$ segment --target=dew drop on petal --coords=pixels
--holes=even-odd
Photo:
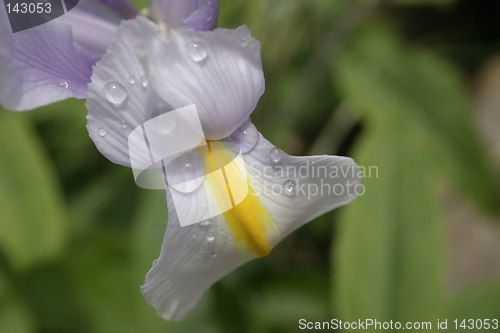
[[[147,88],[149,86],[149,82],[146,76],[142,76],[140,79],[140,83],[143,88]]]
[[[216,255],[215,251],[211,251],[210,253],[212,257],[216,257]]]
[[[66,89],[68,89],[69,85],[67,81],[62,81],[58,83],[58,87]]]
[[[246,47],[248,44],[248,38],[246,37],[241,37],[239,41],[239,42],[242,47]]]
[[[195,41],[190,41],[186,43],[186,51],[188,55],[192,60],[196,62],[200,62],[207,58],[208,54],[206,43],[202,41],[197,40]]]
[[[129,84],[134,85],[135,85],[136,81],[136,80],[135,76],[130,76],[128,79]]]
[[[107,131],[105,129],[101,128],[98,130],[98,132],[99,136],[104,137],[107,135]]]
[[[286,182],[284,186],[284,191],[285,195],[290,196],[290,197],[295,195],[295,182],[291,180],[290,180]]]
[[[120,83],[113,81],[112,82],[108,82],[104,87],[104,94],[106,99],[111,103],[115,105],[119,105],[123,103],[127,98],[128,97],[127,93],[125,89]]]
[[[282,160],[283,154],[281,150],[275,147],[271,149],[270,154],[270,158],[271,162],[275,164],[280,162]]]
[[[183,193],[190,193],[198,189],[204,180],[205,170],[203,158],[197,153],[192,151],[182,154],[181,156],[177,157],[168,164],[166,170],[167,181],[170,186],[177,191]]]
[[[127,123],[123,120],[122,119],[121,125],[120,125],[122,129],[126,129],[127,127]]]
[[[251,121],[247,121],[230,136],[230,140],[236,143],[243,154],[249,153],[251,151],[255,148],[259,140],[259,133],[255,126],[253,125]]]
[[[215,239],[215,235],[214,237],[213,233],[210,232],[209,234],[208,232],[207,239],[209,242],[213,242]]]

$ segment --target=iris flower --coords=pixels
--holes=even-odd
[[[249,260],[268,255],[272,248],[291,232],[322,214],[351,201],[359,194],[354,188],[360,183],[359,169],[351,158],[325,155],[301,157],[289,156],[265,139],[251,122],[250,117],[264,91],[265,85],[260,54],[260,44],[244,25],[234,30],[218,28],[214,30],[219,5],[217,0],[197,1],[152,0],[152,13],[156,23],[138,14],[127,0],[115,1],[84,1],[61,18],[29,30],[13,34],[7,30],[5,11],[0,11],[3,32],[0,36],[0,101],[7,109],[26,110],[70,97],[85,98],[88,111],[87,129],[98,150],[112,162],[131,167],[129,137],[135,129],[144,127],[147,122],[171,111],[195,105],[206,143],[162,164],[169,217],[160,255],[147,275],[141,291],[147,300],[164,319],[181,320],[194,308],[208,288],[222,277]],[[198,217],[197,223],[181,226],[180,214],[201,212],[207,198],[219,206],[224,195],[231,200],[231,207],[212,217]],[[226,169],[223,190],[214,182],[208,181],[208,176],[229,165],[234,160],[232,173]],[[201,175],[201,181],[188,189],[176,187],[171,180],[189,180]],[[176,124],[164,123],[165,128],[171,130]],[[176,144],[164,139],[161,144],[166,146]],[[148,154],[150,147],[145,147],[139,154]],[[244,194],[236,201],[237,192]]]

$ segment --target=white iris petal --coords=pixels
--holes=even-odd
[[[273,246],[291,232],[319,215],[353,200],[357,196],[353,187],[360,182],[357,165],[349,158],[334,156],[291,157],[281,152],[263,137],[248,119],[265,89],[260,57],[260,43],[250,36],[246,26],[235,30],[219,29],[208,32],[186,30],[172,31],[171,41],[162,35],[159,27],[142,17],[122,23],[112,45],[94,69],[87,104],[89,112],[87,128],[91,137],[100,151],[113,162],[125,165],[130,165],[127,138],[133,129],[164,112],[195,103],[207,139],[220,139],[230,136],[225,144],[237,144],[244,160],[233,170],[226,170],[227,181],[217,192],[206,176],[202,185],[190,192],[167,189],[169,219],[160,256],[146,276],[146,281],[140,290],[163,318],[173,320],[183,319],[200,300],[205,290],[222,277],[240,265],[256,257],[267,255]],[[200,205],[221,205],[221,195],[213,194],[227,191],[229,203],[236,207],[216,217],[203,222],[181,227],[178,216],[190,213],[197,218],[204,212]],[[219,157],[234,154],[234,149],[222,147],[219,156],[214,151],[216,144],[207,141],[208,154],[204,156],[204,168],[221,162]],[[103,90],[110,83],[125,90],[126,98],[120,93],[120,103],[111,103]],[[245,193],[244,201],[235,204],[238,193]],[[144,151],[132,151],[133,155],[148,154]],[[243,173],[248,174],[248,179],[237,179]],[[315,169],[330,170],[318,175]],[[129,78],[141,78],[141,85]],[[332,192],[332,188],[339,187],[343,192]],[[342,170],[332,177],[331,170]],[[310,191],[311,186],[322,190],[315,192]],[[234,187],[229,177],[237,180]],[[101,130],[107,131],[105,136],[99,134]],[[246,172],[240,173],[238,167]]]
[[[196,104],[207,140],[214,140],[221,139],[228,136],[244,122],[251,114],[264,90],[264,79],[260,57],[260,43],[251,37],[247,27],[243,26],[235,30],[225,29],[217,29],[213,31],[204,32],[182,29],[172,31],[172,39],[168,41],[166,37],[155,39],[148,61],[152,84],[160,97],[175,108],[179,108],[189,104]],[[241,36],[246,36],[248,41],[244,47],[240,43]]]
[[[274,146],[258,133],[260,137],[254,149],[243,155],[253,193],[272,217],[273,225],[266,230],[270,245],[274,246],[291,232],[322,214],[355,199],[354,188],[360,181],[358,168],[352,159],[338,156],[328,156],[294,157],[283,153],[282,161],[278,166],[271,161],[270,154]],[[229,227],[224,215],[219,216],[206,224],[202,223],[184,227],[180,226],[170,193],[168,199],[169,220],[163,242],[160,256],[147,275],[145,285],[140,289],[146,298],[163,318],[170,320],[178,320],[184,318],[200,300],[204,292],[216,281],[242,264],[258,256],[254,253],[246,251],[234,239],[233,230]],[[323,192],[307,191],[296,191],[292,197],[279,190],[286,182],[291,180],[300,185],[323,184]],[[238,145],[246,147],[253,138],[244,135]],[[186,204],[194,208],[198,203],[188,202],[191,198],[186,198]],[[325,176],[322,170],[329,170],[331,177]],[[294,173],[302,169],[299,175]],[[337,196],[333,191],[337,187]],[[348,193],[348,186],[353,191]],[[210,235],[215,239],[210,242]],[[332,190],[326,194],[327,188]]]

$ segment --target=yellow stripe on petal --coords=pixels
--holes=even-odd
[[[251,186],[248,182],[249,192],[246,198],[232,209],[223,214],[232,230],[235,238],[238,243],[243,243],[252,248],[255,253],[260,257],[268,255],[271,249],[267,234],[267,226],[272,224],[272,218],[268,211],[263,206],[259,200],[251,190]]]
[[[240,244],[246,247],[246,249],[253,252],[260,257],[268,255],[271,249],[271,246],[268,239],[267,229],[273,226],[273,221],[271,216],[262,204],[256,195],[246,175],[243,164],[238,162],[233,152],[221,142],[207,141],[207,146],[198,148],[198,152],[204,158],[206,169],[212,172],[219,171],[223,173],[225,183],[218,182],[219,177],[206,177],[210,182],[211,188],[220,208],[228,206],[223,202],[228,194],[233,208],[224,212],[223,215],[232,231],[235,241]]]

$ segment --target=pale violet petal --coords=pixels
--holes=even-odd
[[[192,13],[198,9],[198,4],[199,0],[150,0],[150,8],[151,13],[155,20],[160,21],[166,22],[170,28],[178,28],[183,27],[183,20],[189,17]]]
[[[127,166],[131,165],[129,155],[128,136],[134,129],[153,117],[171,109],[156,94],[150,84],[148,76],[143,65],[149,46],[161,33],[158,26],[143,17],[139,16],[133,20],[124,21],[117,32],[117,36],[99,62],[95,65],[92,76],[92,81],[88,87],[87,107],[88,111],[87,121],[87,128],[90,136],[101,153],[110,160],[115,163]],[[137,152],[138,156],[149,153],[145,152]]]
[[[121,21],[122,17],[117,13],[101,1],[95,0],[81,0],[75,7],[62,16],[55,20],[59,23],[63,23],[71,26],[74,40],[78,44],[99,55],[103,54],[114,38],[118,27]]]
[[[138,12],[134,5],[128,0],[97,0],[100,2],[104,4],[110,8],[122,18],[125,19],[130,19],[135,18],[138,14]]]
[[[265,88],[264,78],[260,56],[260,43],[251,37],[247,27],[243,26],[235,30],[225,29],[217,29],[205,32],[182,29],[172,30],[172,41],[165,38],[155,39],[148,60],[149,70],[152,83],[159,96],[176,109],[191,104],[195,104],[199,112],[203,128],[207,139],[216,140],[228,136],[246,120],[253,111]]]
[[[71,97],[82,98],[86,97],[87,84],[90,80],[92,65],[97,61],[97,57],[82,47],[74,43],[70,27],[57,21],[52,21],[28,30],[23,31],[13,34],[10,28],[4,6],[0,6],[0,102],[5,108],[17,111],[31,109]]]
[[[226,219],[226,215],[221,215],[206,223],[202,222],[184,227],[179,226],[178,211],[191,211],[194,216],[205,211],[201,208],[207,192],[198,190],[182,200],[173,200],[174,191],[167,192],[169,219],[160,255],[147,275],[145,283],[141,290],[145,297],[162,317],[168,320],[178,320],[184,318],[200,300],[204,292],[215,282],[242,264],[256,257],[255,253],[242,250],[236,240],[235,234]],[[243,156],[251,186],[249,196],[257,196],[259,202],[272,217],[272,224],[266,224],[266,236],[271,246],[275,245],[295,229],[326,212],[353,200],[357,194],[341,193],[303,193],[297,188],[291,192],[285,187],[288,182],[293,181],[297,184],[326,184],[331,187],[340,186],[346,190],[349,183],[353,186],[360,184],[359,168],[350,158],[335,156],[292,157],[278,150],[261,135],[249,121],[227,140],[234,144],[238,144]],[[314,167],[321,173],[318,177],[311,172]],[[325,168],[331,172],[323,176],[321,172]],[[239,212],[246,214],[248,206]],[[227,146],[236,154],[233,147]],[[280,174],[276,171],[285,170]],[[227,184],[232,187],[231,181]]]
[[[146,276],[145,284],[141,287],[141,291],[146,299],[156,310],[160,316],[167,320],[181,320],[196,306],[207,289],[222,277],[254,257],[238,248],[227,224],[221,216],[204,222],[181,227],[169,192],[167,192],[169,219],[159,258],[154,262],[153,266]]]
[[[203,31],[213,30],[216,26],[219,8],[219,0],[199,0],[198,9],[191,14],[188,18],[186,18],[183,22],[185,26],[194,30]]]
[[[272,216],[276,227],[269,230],[269,238],[272,247],[293,231],[317,217],[340,206],[347,204],[364,192],[361,182],[362,171],[350,157],[324,155],[314,156],[291,156],[283,152],[270,143],[259,132],[259,138],[255,148],[243,155],[247,168],[247,172],[253,189],[257,194],[263,205]],[[240,146],[247,147],[250,141],[254,140],[251,135],[244,135],[240,137]]]

